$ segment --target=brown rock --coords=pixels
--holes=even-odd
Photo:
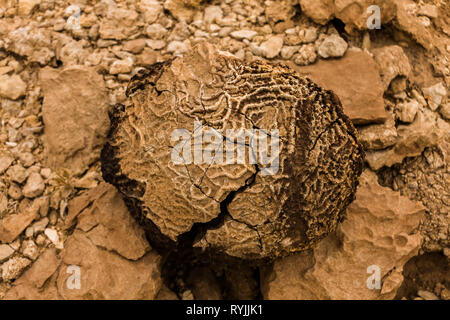
[[[10,76],[6,75],[0,75],[0,97],[16,100],[21,97],[25,95],[27,86],[25,82],[21,78],[19,75],[14,75]]]
[[[362,30],[367,29],[367,22],[373,13],[366,11],[372,5],[377,5],[380,9],[381,13],[380,16],[382,24],[389,23],[395,16],[396,0],[351,0],[347,1],[329,0],[299,0],[299,3],[303,12],[315,22],[324,25],[334,18],[338,18],[345,23],[347,32],[350,32],[355,29]]]
[[[331,90],[337,94],[341,101],[345,112],[355,124],[381,123],[386,120],[383,97],[383,89],[378,72],[377,66],[373,60],[368,54],[358,51],[348,51],[344,58],[337,60],[321,60],[313,65],[304,67],[296,66],[293,68],[301,74],[307,75],[314,81],[325,88]]]
[[[164,3],[164,9],[168,10],[172,15],[174,17],[179,21],[184,21],[188,23],[190,23],[192,20],[195,13],[194,6],[196,3],[193,2],[199,2],[201,1],[192,0],[194,1],[186,0],[166,0]]]
[[[430,50],[433,48],[433,39],[430,33],[421,21],[420,17],[417,16],[414,12],[417,5],[414,1],[410,0],[396,0],[396,5],[397,5],[395,25],[401,30],[405,31],[408,34],[418,43],[424,47],[425,49]]]
[[[56,253],[56,249],[50,248],[45,251],[38,259],[20,278],[15,281],[13,286],[7,293],[5,297],[6,300],[22,300],[26,299],[49,300],[60,299],[55,287],[51,278],[55,273],[60,264],[60,260]]]
[[[28,226],[33,220],[39,216],[39,207],[38,203],[33,203],[31,206],[22,212],[14,214],[7,216],[0,220],[0,243],[10,243],[16,239]]]
[[[40,2],[40,0],[19,0],[18,3],[18,14],[21,15],[26,16],[30,14],[39,4]]]
[[[158,62],[162,62],[164,60],[163,59],[160,53],[150,48],[145,48],[141,54],[137,56],[137,58],[136,65],[145,67],[149,67],[154,64]]]
[[[396,192],[378,185],[375,173],[366,170],[361,177],[361,183],[356,195],[356,199],[348,208],[347,218],[338,228],[335,234],[324,239],[313,251],[298,254],[276,261],[272,271],[266,270],[262,277],[262,289],[264,297],[270,299],[392,299],[403,280],[401,273],[404,263],[417,253],[422,238],[415,232],[426,209],[420,203],[412,201]],[[374,273],[371,267],[380,269],[380,288],[369,289],[368,285],[373,283],[371,277]]]
[[[95,245],[108,250],[116,252],[125,258],[131,260],[136,260],[142,257],[150,248],[145,238],[144,232],[130,215],[122,199],[114,187],[106,183],[102,183],[97,187],[87,192],[82,199],[77,198],[71,202],[76,201],[79,203],[73,204],[69,204],[69,211],[67,221],[69,228],[75,216],[78,220],[77,229],[84,231],[86,235]]]
[[[106,17],[101,21],[99,31],[100,36],[102,39],[123,40],[127,39],[131,35],[138,29],[137,22],[139,15],[135,10],[128,10],[128,9],[111,6],[107,11]]]
[[[443,140],[438,147],[426,148],[420,156],[416,157],[405,158],[402,163],[378,171],[380,181],[382,184],[400,192],[411,199],[422,202],[427,209],[427,215],[421,224],[420,231],[424,239],[422,249],[429,252],[441,250],[450,257],[450,236],[450,219],[449,215],[450,201],[450,189],[448,189],[450,173],[450,146]],[[450,130],[447,134],[447,141],[450,141]]]
[[[450,131],[450,125],[434,113],[427,109],[419,111],[413,123],[408,125],[399,125],[397,128],[398,138],[394,147],[390,149],[372,152],[367,154],[366,160],[372,170],[378,170],[384,166],[389,167],[395,164],[401,163],[406,157],[411,157],[418,156],[423,152],[425,148],[435,146],[440,144]]]
[[[376,124],[357,128],[358,129],[360,140],[366,151],[367,150],[382,150],[394,145],[398,141],[398,136],[397,131],[395,127],[395,118],[393,113],[390,113],[388,118],[384,124]]]
[[[41,195],[45,189],[45,185],[44,181],[39,173],[32,172],[29,176],[25,185],[23,189],[23,193],[25,197],[32,198],[34,198]]]
[[[8,155],[0,155],[0,174],[2,174],[7,170],[14,160],[14,159],[12,156]]]
[[[392,81],[398,77],[408,77],[411,72],[411,67],[408,58],[401,47],[396,45],[373,49],[374,58],[377,63],[379,68],[384,90],[385,91],[387,90]]]
[[[79,230],[76,230],[72,236],[65,243],[65,249],[61,255],[63,264],[59,270],[59,274],[57,283],[58,291],[64,299],[120,299],[124,300],[133,299],[154,299],[160,289],[161,283],[161,279],[159,270],[160,258],[155,252],[151,251],[137,261],[133,262],[123,258],[111,252],[96,246],[89,240],[88,236]],[[81,282],[79,290],[74,290],[67,286],[70,275],[67,268],[72,265],[78,266],[81,274]]]
[[[102,153],[102,169],[104,178],[116,186],[132,202],[131,207],[148,220],[151,238],[161,246],[175,245],[179,236],[191,230],[194,223],[199,223],[206,233],[203,238],[198,238],[193,246],[218,251],[227,255],[251,259],[276,256],[309,247],[334,229],[347,205],[351,202],[362,163],[362,149],[355,138],[356,130],[342,111],[339,100],[333,93],[323,90],[285,66],[273,66],[261,61],[245,64],[230,54],[218,51],[212,44],[201,43],[182,57],[155,65],[150,69],[139,72],[131,81],[127,91],[131,107],[117,107],[112,115],[113,130]],[[229,133],[228,129],[252,129],[256,127],[267,132],[277,129],[280,134],[279,160],[256,164],[249,162],[226,164],[217,156],[213,162],[200,146],[194,162],[188,160],[191,150],[181,156],[175,152],[182,144],[173,137],[180,130],[190,138],[192,133],[196,136],[221,132],[232,142],[241,131]],[[239,147],[236,141],[228,148],[243,155],[251,150],[252,144]],[[317,190],[334,200],[319,199]],[[212,227],[218,221],[224,222],[221,227]],[[252,88],[255,82],[265,90]],[[298,177],[287,181],[285,175]],[[224,141],[221,135],[216,141]]]
[[[290,0],[279,0],[277,1],[266,1],[265,6],[266,4],[265,11],[265,15],[268,22],[272,28],[276,28],[277,24],[285,22],[291,20],[296,13],[293,5]]]
[[[163,7],[159,1],[157,0],[140,0],[136,5],[139,11],[143,14],[145,22],[148,24],[150,24],[154,23],[163,12]]]
[[[16,256],[3,263],[0,268],[2,272],[1,273],[1,278],[6,282],[12,281],[20,276],[24,270],[26,268],[31,264],[31,260],[18,256]]]
[[[0,244],[0,263],[4,261],[4,260],[9,258],[15,251],[12,247],[6,244]]]
[[[146,39],[138,39],[134,40],[131,40],[126,42],[123,47],[124,50],[137,54],[141,52],[145,48],[146,44]]]
[[[43,66],[50,62],[50,61],[55,55],[52,43],[52,33],[47,29],[38,27],[37,22],[30,22],[27,26],[16,29],[10,32],[5,40],[6,49],[26,58],[28,62],[36,62]]]
[[[108,105],[108,98],[102,77],[96,73],[93,69],[79,66],[75,66],[59,71],[48,68],[42,69],[39,76],[44,96],[44,101],[42,110],[45,127],[44,138],[46,161],[49,167],[54,169],[63,168],[69,169],[71,173],[77,174],[85,171],[89,165],[99,157],[99,153],[106,136],[109,126],[109,121],[107,113]]]
[[[162,283],[160,272],[160,258],[154,251],[150,251],[150,247],[146,240],[143,232],[129,214],[121,198],[112,186],[104,183],[71,201],[69,205],[68,228],[76,222],[73,234],[68,237],[60,254],[56,254],[56,249],[49,249],[43,253],[30,269],[15,281],[14,285],[6,294],[6,299],[154,299],[160,290]],[[80,279],[79,288],[74,280],[77,275]]]
[[[279,36],[272,36],[267,39],[269,40],[264,41],[259,48],[261,52],[261,53],[265,58],[270,59],[275,58],[280,53],[281,49],[283,46],[283,38]]]

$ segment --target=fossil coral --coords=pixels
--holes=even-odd
[[[131,81],[128,88],[129,106],[118,106],[111,114],[112,125],[108,141],[102,153],[102,168],[105,179],[113,184],[123,193],[128,204],[149,226],[153,242],[167,244],[181,242],[188,233],[194,247],[213,250],[230,256],[247,259],[271,258],[308,248],[331,232],[344,217],[346,207],[354,198],[358,178],[361,173],[364,154],[356,136],[356,130],[343,111],[336,95],[319,87],[307,78],[298,75],[286,66],[269,64],[261,61],[246,63],[204,41],[195,47],[183,57],[156,64],[149,69],[140,71]]]

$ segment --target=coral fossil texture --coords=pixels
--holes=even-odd
[[[182,57],[154,65],[148,70],[141,71],[131,81],[128,88],[129,106],[116,108],[112,114],[112,129],[102,155],[102,166],[105,179],[114,184],[163,235],[175,242],[180,241],[180,235],[195,231],[194,224],[205,227],[194,236],[193,246],[245,259],[271,258],[310,247],[331,232],[343,218],[346,208],[354,198],[358,178],[361,173],[364,155],[356,136],[356,130],[343,112],[338,97],[330,91],[323,90],[308,79],[300,76],[287,67],[258,61],[246,63],[225,52],[218,51],[213,45],[203,42]],[[245,149],[245,156],[258,153],[249,139],[242,141],[229,134],[244,129],[267,133],[266,138],[271,146],[271,163],[259,159],[255,161],[225,162],[225,151],[223,145],[231,146],[235,155]],[[194,138],[185,141],[194,144],[182,156],[183,163],[173,161],[173,149],[180,146],[176,136],[177,129],[191,134]],[[279,146],[277,159],[274,149],[274,140]],[[215,144],[211,132],[223,143]],[[197,136],[203,136],[203,144],[198,144]],[[205,152],[209,147],[211,157],[206,157]]]

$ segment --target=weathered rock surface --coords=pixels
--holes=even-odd
[[[343,21],[346,25],[346,30],[350,32],[354,29],[367,29],[367,22],[373,13],[366,10],[372,5],[376,5],[380,8],[381,14],[380,16],[382,24],[390,22],[394,18],[395,10],[395,1],[389,0],[352,0],[348,1],[328,0],[299,0],[299,3],[303,12],[315,22],[321,24],[325,24],[334,18],[337,18]]]
[[[378,170],[384,166],[389,167],[395,164],[401,163],[405,158],[418,156],[423,152],[425,148],[439,145],[450,132],[450,125],[436,114],[427,109],[422,109],[417,114],[413,123],[409,125],[399,125],[397,128],[398,138],[396,143],[392,148],[368,153],[366,159],[372,170]]]
[[[73,234],[68,237],[64,244],[64,249],[59,253],[54,249],[47,249],[31,267],[15,283],[6,295],[5,299],[154,299],[160,290],[162,280],[160,276],[160,257],[150,247],[145,238],[144,232],[129,214],[123,201],[115,189],[110,185],[104,183],[71,201],[67,228],[75,226]],[[74,279],[75,272],[79,272],[80,279],[79,286]]]
[[[321,89],[310,81],[281,66],[272,66],[262,62],[247,64],[203,42],[183,57],[157,65],[135,77],[127,89],[131,106],[115,109],[109,141],[102,152],[102,167],[104,178],[117,186],[127,198],[131,207],[153,224],[152,234],[157,242],[157,234],[174,242],[191,229],[194,223],[203,223],[206,232],[203,238],[196,239],[194,246],[216,250],[237,257],[250,259],[275,256],[309,247],[334,229],[341,219],[344,209],[352,200],[363,157],[362,148],[355,139],[356,129],[342,112],[339,100],[333,93]],[[237,137],[227,129],[255,129],[270,133],[274,129],[279,130],[279,168],[274,167],[275,162],[242,163],[224,163],[220,158],[225,152],[221,141],[233,141]],[[215,137],[214,157],[208,160],[194,151],[195,162],[189,161],[192,146],[189,139],[178,163],[173,160],[172,149],[184,144],[174,142],[177,128],[197,137],[206,133]],[[232,151],[248,153],[255,145],[239,146],[239,140],[231,144]],[[203,146],[195,142],[202,156]],[[272,146],[276,137],[270,135]],[[211,228],[218,221],[217,228]]]
[[[31,222],[39,216],[39,206],[37,203],[33,203],[30,207],[23,211],[15,214],[9,215],[0,220],[0,243],[9,243],[13,241],[29,226]]]
[[[2,97],[10,99],[15,100],[25,95],[26,91],[26,83],[17,75],[10,76],[6,75],[0,75],[0,97]]]
[[[446,137],[447,142],[441,143],[439,147],[427,148],[420,156],[404,159],[401,164],[397,164],[389,168],[385,168],[378,172],[381,183],[394,189],[413,200],[421,201],[428,210],[425,218],[421,226],[420,231],[424,238],[423,248],[427,251],[434,251],[445,250],[450,247],[450,240],[449,236],[450,232],[450,190],[448,187],[450,179],[450,131],[447,131]]]
[[[325,88],[333,91],[338,95],[343,105],[344,111],[355,124],[364,124],[385,122],[386,118],[383,97],[383,89],[377,66],[372,58],[366,53],[359,51],[348,51],[344,58],[337,60],[322,60],[313,65],[304,67],[293,67],[300,73],[308,76],[314,81]]]
[[[411,67],[408,58],[405,54],[403,50],[400,46],[395,45],[376,49],[373,50],[374,58],[379,68],[383,86],[384,91],[386,91],[393,80],[398,77],[408,77],[411,72]]]
[[[324,39],[320,45],[318,49],[318,54],[323,58],[335,58],[342,57],[345,53],[347,51],[348,45],[346,41],[338,35],[337,34],[333,34]]]
[[[385,123],[381,124],[374,124],[369,126],[359,127],[358,130],[361,143],[364,146],[365,150],[382,150],[394,145],[398,141],[398,136],[397,131],[395,125],[395,118],[393,113],[390,113]]]
[[[101,148],[105,140],[109,124],[107,112],[108,106],[108,98],[103,80],[93,69],[79,66],[74,66],[60,71],[49,68],[42,69],[39,75],[44,95],[44,100],[42,110],[45,127],[44,140],[48,166],[54,169],[66,168],[75,174],[83,173],[91,163],[99,158]]]
[[[33,22],[25,26],[12,31],[8,34],[5,40],[5,46],[7,50],[25,58],[29,62],[37,62],[44,67],[56,54],[52,48],[52,34],[48,29],[38,28],[37,26],[37,22]]]
[[[366,170],[361,177],[355,201],[348,207],[347,218],[337,229],[335,233],[323,240],[315,249],[293,255],[275,262],[272,270],[268,269],[262,274],[262,291],[265,299],[392,299],[403,281],[402,268],[407,260],[417,254],[421,238],[416,230],[426,209],[419,203],[412,201],[396,192],[378,185],[375,173]],[[367,283],[372,284],[370,266],[379,267],[381,284],[380,289],[369,289]]]

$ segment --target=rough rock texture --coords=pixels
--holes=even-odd
[[[368,126],[360,127],[358,129],[360,140],[366,151],[369,150],[382,150],[394,145],[398,141],[398,136],[397,131],[395,127],[395,118],[393,113],[390,113],[387,120],[382,124],[376,124]]]
[[[380,72],[384,90],[387,90],[392,81],[397,77],[408,77],[411,72],[411,67],[409,63],[408,59],[403,50],[400,46],[395,45],[393,46],[389,46],[372,50],[373,55],[374,53],[374,58],[378,65]]]
[[[44,95],[44,99],[42,111],[45,128],[44,138],[48,165],[53,168],[66,168],[76,174],[81,173],[90,163],[99,158],[100,150],[105,140],[109,124],[107,112],[107,97],[103,79],[91,68],[76,66],[59,71],[49,68],[42,69],[39,76]]]
[[[397,164],[389,168],[385,168],[379,172],[380,180],[382,184],[399,191],[403,195],[415,200],[421,201],[428,210],[425,218],[421,226],[421,232],[424,237],[424,243],[423,248],[428,251],[438,251],[450,247],[450,191],[449,187],[450,179],[450,152],[449,135],[450,131],[447,131],[447,142],[438,147],[428,148],[421,154],[417,157],[404,159],[401,164]]]
[[[395,11],[395,1],[389,0],[352,0],[348,1],[328,0],[299,0],[299,3],[303,12],[315,22],[321,24],[325,24],[335,17],[343,21],[346,25],[346,30],[350,32],[354,29],[367,29],[367,19],[373,14],[367,12],[367,8],[372,5],[376,5],[380,7],[382,13],[380,15],[382,24],[387,23],[393,19]]]
[[[124,203],[117,191],[110,185],[104,183],[75,199],[70,204],[70,217],[67,228],[75,228],[73,232],[64,243],[64,249],[60,252],[53,248],[47,249],[32,266],[20,278],[15,281],[13,286],[6,294],[5,299],[154,299],[161,288],[160,265],[160,257],[152,250],[147,242],[143,231],[134,219],[130,216]],[[70,286],[74,266],[78,268],[80,277],[80,287],[77,289]]]
[[[33,220],[39,216],[39,207],[35,202],[33,205],[23,211],[13,215],[10,215],[0,220],[0,243],[10,243],[16,239],[30,224]]]
[[[22,96],[24,96],[26,92],[26,83],[19,77],[21,76],[15,75],[10,77],[6,75],[1,75],[0,78],[0,97],[8,98],[11,99],[15,100]]]
[[[321,241],[316,248],[274,262],[273,269],[267,268],[262,275],[262,291],[265,299],[392,299],[402,283],[402,268],[406,261],[415,255],[419,249],[421,238],[417,231],[420,220],[423,216],[425,209],[420,203],[412,201],[396,192],[378,185],[376,174],[366,170],[361,177],[355,201],[348,207],[346,220],[337,228],[336,233]],[[380,270],[381,289],[368,289],[367,280],[372,273],[367,271],[368,267],[373,265],[378,266]]]
[[[203,224],[204,229],[194,242],[194,246],[222,251],[231,256],[250,259],[270,257],[307,248],[330,233],[342,219],[346,207],[352,200],[362,166],[363,151],[356,139],[356,130],[342,111],[339,100],[332,92],[323,90],[310,81],[297,75],[287,67],[259,62],[247,64],[207,43],[202,43],[183,57],[155,65],[150,70],[142,72],[133,79],[127,90],[131,105],[117,108],[112,115],[112,127],[107,144],[102,153],[102,167],[104,178],[115,185],[127,197],[129,204],[152,224],[151,233],[155,241],[168,238],[175,242],[197,223]],[[218,141],[232,141],[236,138],[228,133],[227,129],[259,129],[269,133],[275,129],[279,129],[279,169],[268,163],[225,164],[219,162],[221,143],[212,148],[214,155],[210,160],[189,162],[190,150],[176,165],[171,158],[172,149],[177,145],[172,136],[175,129],[185,129],[197,137],[211,127]],[[246,154],[255,145],[244,144]],[[232,144],[232,150],[237,150],[238,141]],[[203,130],[198,123],[194,129],[194,121],[201,122]]]
[[[425,148],[439,145],[448,135],[450,131],[450,125],[434,113],[427,109],[423,109],[417,113],[415,121],[410,125],[399,125],[397,129],[398,136],[396,144],[392,148],[368,153],[366,159],[371,169],[375,171],[380,169],[385,166],[390,167],[395,164],[401,163],[405,158],[418,156],[423,152]]]
[[[386,116],[383,99],[383,89],[378,72],[377,66],[371,57],[366,53],[359,51],[349,51],[344,58],[337,60],[320,61],[312,66],[300,67],[294,67],[299,73],[307,75],[314,81],[325,88],[331,90],[337,94],[342,102],[345,114],[356,124],[380,123],[386,121]]]

